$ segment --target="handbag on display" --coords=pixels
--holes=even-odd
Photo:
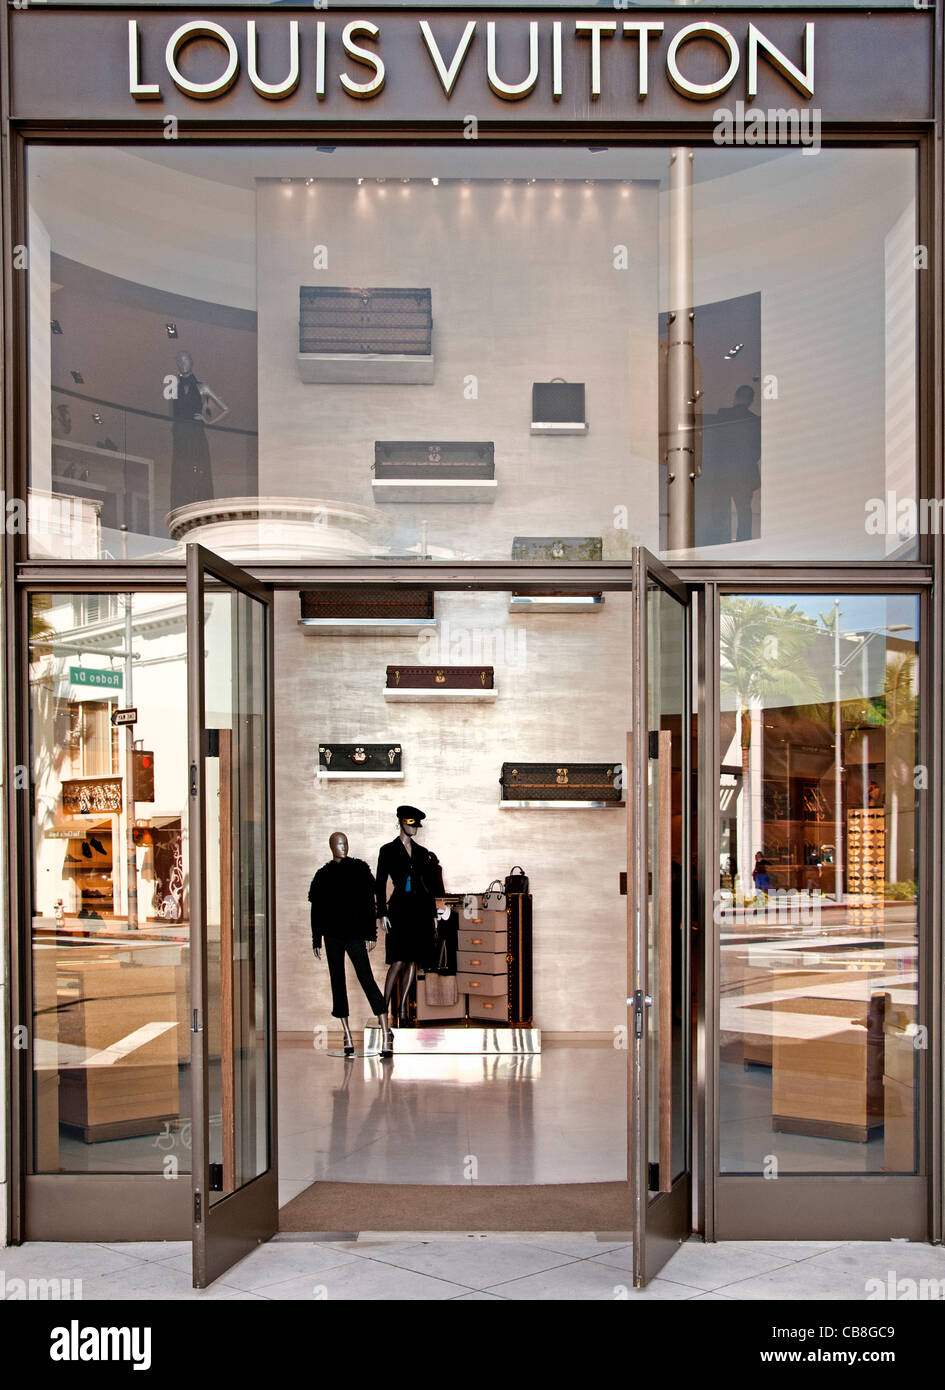
[[[346,586],[328,590],[300,590],[301,619],[433,619],[433,591],[412,586],[376,585],[366,584],[359,586]]]
[[[481,894],[481,907],[486,910],[506,910],[506,894],[501,885],[501,880],[497,879],[492,881],[485,893]]]
[[[526,894],[529,890],[529,879],[521,865],[517,865],[512,867],[505,879],[505,894]]]

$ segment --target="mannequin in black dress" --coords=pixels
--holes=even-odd
[[[189,503],[208,499],[214,495],[209,448],[204,424],[218,424],[230,410],[207,384],[196,379],[191,354],[182,350],[176,356],[178,375],[176,394],[172,399],[172,461],[170,509],[174,510]],[[214,405],[218,412],[214,417],[209,413]]]
[[[438,910],[437,899],[444,896],[442,870],[436,855],[415,840],[426,814],[413,806],[404,805],[397,808],[399,831],[396,839],[380,847],[376,877],[379,915],[390,925],[386,940],[386,960],[389,967],[385,984],[385,1001],[388,1008],[396,985],[400,983],[400,1023],[405,1021],[407,996],[416,976],[417,962],[427,965],[432,955],[435,923]],[[394,885],[388,899],[388,880]]]

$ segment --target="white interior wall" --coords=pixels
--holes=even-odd
[[[566,619],[553,615],[510,616],[505,594],[438,593],[435,614],[451,633],[494,640],[497,700],[489,705],[388,703],[383,698],[387,664],[421,664],[423,652],[413,637],[319,637],[298,628],[299,596],[289,592],[276,594],[276,809],[279,1028],[300,1032],[331,1023],[327,967],[312,957],[307,890],[315,870],[329,858],[328,838],[337,829],[349,837],[350,853],[376,867],[378,848],[397,834],[396,806],[406,801],[428,813],[420,838],[441,860],[448,892],[480,891],[518,862],[529,873],[534,902],[534,991],[536,1024],[549,1031],[608,1031],[625,1021],[626,898],[619,895],[618,875],[626,866],[626,810],[500,810],[499,778],[502,761],[623,761],[630,718],[630,602],[626,594],[608,594],[602,613]],[[319,741],[380,742],[388,739],[402,743],[405,781],[320,781],[314,778]],[[368,1006],[349,971],[351,1021],[369,1018]],[[386,970],[381,943],[370,960],[382,988]]]
[[[657,544],[658,477],[655,454],[657,420],[656,193],[653,186],[460,184],[400,183],[321,182],[313,186],[261,182],[258,193],[259,491],[370,504],[374,440],[493,440],[499,491],[494,505],[405,505],[389,508],[400,524],[400,544],[415,543],[426,519],[431,543],[477,558],[509,558],[513,535],[603,535],[606,557],[626,554],[632,537]],[[299,290],[301,284],[429,287],[432,291],[435,382],[427,386],[302,384],[297,373]],[[587,437],[531,437],[531,384],[558,376],[587,383]],[[632,509],[629,529],[614,530],[614,507],[624,504]],[[628,269],[614,269],[614,246],[629,247]],[[325,247],[327,267],[313,270],[313,247]],[[475,400],[466,395],[470,376],[477,380]]]

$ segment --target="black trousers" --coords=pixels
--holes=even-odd
[[[386,1012],[384,997],[373,976],[367,950],[366,942],[362,940],[345,940],[325,936],[324,941],[332,993],[332,1017],[345,1018],[349,1017],[345,956],[350,956],[359,982],[368,1000],[372,1014],[382,1014]]]

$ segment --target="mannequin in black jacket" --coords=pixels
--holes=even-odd
[[[397,808],[399,835],[380,848],[376,875],[378,916],[387,922],[386,960],[389,967],[385,984],[385,999],[388,1009],[396,984],[400,982],[400,1022],[404,1023],[407,997],[415,979],[417,964],[430,965],[433,952],[434,930],[438,912],[437,898],[444,895],[442,869],[435,854],[415,840],[426,814],[412,806],[404,805]],[[388,880],[394,885],[388,901],[387,890]],[[442,915],[449,916],[444,907]]]
[[[358,979],[381,1028],[383,1058],[392,1056],[390,1028],[387,1021],[385,1001],[373,977],[368,956],[376,944],[378,924],[387,929],[378,916],[375,883],[369,867],[364,861],[348,857],[348,841],[343,832],[334,832],[329,840],[332,857],[315,875],[309,889],[312,942],[315,958],[321,960],[321,947],[324,940],[332,992],[332,1015],[340,1019],[344,1035],[344,1054],[353,1057],[355,1049],[349,1025],[345,964],[346,955],[350,956]]]

